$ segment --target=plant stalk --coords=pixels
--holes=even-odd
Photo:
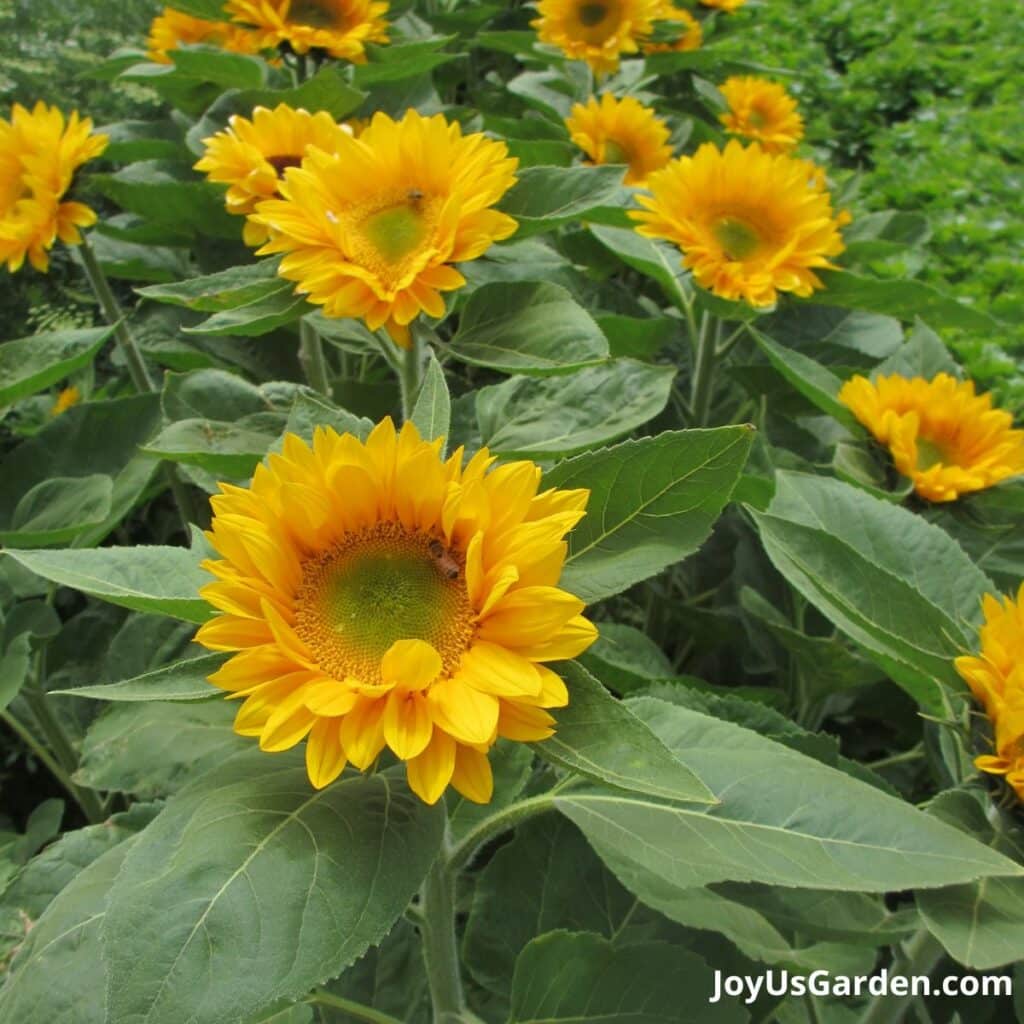
[[[456,877],[448,868],[450,858],[447,834],[442,849],[423,884],[420,895],[422,918],[420,930],[424,960],[433,1010],[433,1024],[462,1024],[467,1020],[461,978],[455,927],[455,907]]]
[[[557,789],[553,789],[539,795],[516,802],[501,810],[483,821],[472,830],[456,845],[450,849],[447,859],[447,870],[452,878],[469,862],[475,851],[491,839],[505,832],[532,817],[553,809]]]
[[[422,381],[423,354],[418,325],[414,323],[411,327],[409,348],[403,352],[399,375],[401,394],[403,420],[410,420]]]
[[[703,427],[707,425],[714,388],[717,357],[719,322],[709,314],[705,313],[701,321],[695,354],[690,403],[695,427]]]
[[[903,944],[890,972],[892,976],[899,975],[910,978],[931,974],[943,953],[942,948],[927,929],[921,929]],[[912,990],[903,995],[875,996],[858,1019],[857,1024],[900,1024],[915,997]]]
[[[319,989],[312,992],[306,1001],[311,1004],[316,1004],[343,1011],[351,1017],[369,1024],[403,1024],[400,1020],[386,1013],[323,990]]]
[[[43,742],[39,740],[13,715],[7,711],[2,711],[0,715],[0,719],[12,730],[51,773],[75,801],[79,803],[79,791],[68,774],[57,761]]]
[[[323,395],[330,397],[331,393],[327,363],[321,338],[305,317],[300,322],[300,360],[310,386]]]

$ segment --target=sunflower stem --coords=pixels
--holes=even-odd
[[[345,1012],[349,1017],[372,1024],[403,1024],[400,1020],[386,1013],[323,990],[319,989],[313,992],[307,997],[306,1002],[315,1005],[320,1005]]]
[[[890,973],[912,979],[917,976],[929,976],[938,963],[943,953],[942,948],[926,929],[921,929],[908,939],[900,948]],[[900,1024],[916,995],[911,984],[904,995],[880,995],[873,998],[859,1018],[857,1024]]]
[[[702,317],[696,347],[691,390],[691,406],[695,428],[707,426],[714,387],[717,358],[718,336],[720,329],[720,322],[706,312]]]
[[[421,338],[418,324],[414,323],[411,327],[409,348],[403,353],[399,377],[400,383],[403,420],[410,420],[420,390],[422,373],[423,353]]]
[[[450,841],[446,830],[446,835],[438,856],[423,884],[420,895],[422,918],[420,929],[423,954],[433,1010],[433,1024],[459,1024],[466,1020],[455,926],[456,877],[448,870],[450,858]]]
[[[458,844],[451,848],[446,866],[450,876],[454,877],[471,859],[476,851],[488,841],[518,825],[530,818],[553,809],[556,790],[550,790],[537,796],[524,799],[507,806],[483,821],[468,833]]]
[[[300,360],[308,382],[312,388],[327,397],[331,396],[327,363],[321,337],[305,316],[300,321]]]

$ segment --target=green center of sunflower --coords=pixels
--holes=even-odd
[[[917,455],[916,468],[921,471],[925,471],[937,465],[948,465],[951,461],[946,451],[937,443],[919,437],[916,441]]]
[[[621,144],[613,140],[608,139],[604,145],[604,151],[605,163],[610,164],[627,164],[630,162],[628,154]]]
[[[579,20],[584,26],[591,27],[598,25],[607,17],[609,12],[606,4],[602,3],[585,3],[580,5],[578,12]]]
[[[412,190],[404,202],[378,211],[368,216],[360,225],[362,233],[383,260],[389,263],[397,263],[406,257],[421,244],[428,232],[421,206],[423,195],[416,190]]]
[[[317,0],[292,0],[289,15],[289,20],[302,25],[317,28],[330,28],[338,26],[341,22],[338,12],[327,2],[317,2]]]
[[[747,115],[747,119],[751,126],[758,129],[764,128],[767,122],[766,116],[760,111],[756,109],[751,109]]]
[[[380,683],[380,660],[394,642],[404,639],[421,639],[431,644],[440,654],[446,673],[455,670],[474,633],[474,613],[467,594],[461,556],[446,549],[441,541],[424,534],[405,530],[399,523],[386,522],[347,537],[330,551],[304,564],[303,579],[295,600],[295,630],[315,656],[321,668],[336,679],[354,677],[366,683]]]
[[[755,252],[759,245],[761,240],[757,231],[748,223],[735,217],[723,216],[716,221],[712,228],[714,236],[729,259],[739,261],[747,258]]]

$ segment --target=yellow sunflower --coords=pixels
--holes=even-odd
[[[641,48],[644,53],[671,52],[684,52],[698,49],[703,43],[703,32],[701,24],[687,9],[676,6],[671,0],[666,0],[658,16],[658,26],[668,22],[677,33],[677,38],[670,42],[641,42]]]
[[[237,115],[232,117],[226,130],[204,140],[205,154],[195,165],[195,169],[205,173],[211,181],[228,185],[225,199],[228,212],[239,215],[249,215],[259,201],[276,196],[286,167],[300,166],[309,146],[314,146],[328,153],[336,152],[339,139],[352,134],[351,129],[339,124],[326,112],[310,113],[281,103],[273,111],[263,107],[255,107],[251,120]],[[255,246],[263,244],[268,238],[267,228],[247,220],[244,232],[246,245]]]
[[[255,30],[264,48],[272,48],[286,43],[295,53],[304,54],[314,49],[322,50],[333,57],[359,63],[365,61],[365,44],[388,42],[386,15],[389,3],[376,0],[227,0],[224,8],[234,21]]]
[[[552,489],[538,494],[541,472],[531,461],[492,466],[494,459],[483,449],[464,464],[462,448],[443,461],[438,442],[424,442],[410,422],[398,434],[388,418],[365,441],[318,427],[311,447],[294,435],[255,472],[250,489],[221,484],[208,537],[221,558],[204,564],[218,580],[203,588],[203,596],[222,613],[201,626],[195,639],[211,650],[237,652],[209,681],[244,700],[235,719],[236,733],[257,737],[264,751],[285,751],[305,739],[309,780],[320,789],[338,776],[347,762],[365,771],[386,746],[406,763],[410,787],[428,804],[437,801],[449,783],[471,801],[489,802],[493,785],[487,752],[498,736],[525,742],[550,737],[555,721],[545,709],[567,704],[567,688],[545,662],[574,658],[596,639],[596,628],[582,616],[583,602],[557,587],[567,547],[563,539],[583,515],[589,491]]]
[[[280,190],[285,199],[262,201],[251,219],[269,230],[271,238],[259,253],[286,253],[279,269],[282,276],[297,283],[296,291],[323,308],[328,317],[362,317],[372,331],[384,326],[399,345],[408,346],[409,324],[421,311],[436,318],[446,310],[440,293],[461,287],[466,280],[451,264],[476,259],[494,242],[510,236],[518,226],[513,218],[490,209],[514,183],[517,160],[508,157],[506,146],[477,134],[463,135],[460,127],[439,115],[427,118],[410,109],[400,122],[378,112],[359,137],[341,137],[333,153],[311,148],[300,168],[287,168]]]
[[[746,4],[747,0],[700,0],[701,4],[706,7],[722,10],[728,13],[733,13]]]
[[[56,398],[51,409],[51,415],[56,417],[75,405],[79,404],[81,400],[81,391],[76,385],[71,386],[61,389]]]
[[[990,394],[976,395],[973,381],[960,382],[944,372],[929,380],[892,375],[872,381],[858,375],[845,383],[838,397],[884,446],[888,447],[898,471],[913,481],[916,494],[932,502],[954,501],[961,495],[986,488],[1024,471],[1024,431],[1012,429],[1012,415],[993,408]]]
[[[147,54],[150,60],[166,64],[172,63],[170,53],[183,45],[194,44],[205,44],[219,47],[234,52],[252,54],[259,52],[260,40],[254,33],[243,28],[223,21],[212,21],[194,17],[166,6],[161,14],[152,21],[147,41]]]
[[[804,123],[795,101],[781,85],[753,76],[732,76],[719,87],[729,106],[729,110],[719,115],[719,120],[730,133],[744,136],[760,143],[765,151],[773,154],[786,152],[794,148],[804,136]]]
[[[1016,598],[986,595],[983,602],[985,622],[980,631],[980,651],[978,655],[959,657],[955,662],[956,668],[982,706],[993,725],[994,739],[994,753],[976,757],[975,764],[979,770],[1004,777],[1019,799],[1024,800],[1024,584]]]
[[[62,201],[79,167],[103,152],[108,142],[107,136],[93,134],[93,122],[73,111],[66,121],[62,112],[39,101],[31,112],[18,104],[14,105],[10,119],[0,119],[0,263],[6,263],[11,272],[18,270],[26,258],[41,272],[48,268],[48,251],[58,238],[70,246],[81,242],[80,228],[91,226],[97,219],[93,210],[81,203]]]
[[[641,42],[652,33],[655,20],[659,17],[664,0],[541,0],[537,5],[539,17],[530,23],[537,31],[541,42],[557,46],[571,59],[586,61],[595,72],[614,72],[618,67],[622,55],[637,53]]]
[[[670,161],[672,154],[668,141],[671,133],[665,123],[650,109],[643,106],[634,98],[628,97],[618,100],[608,92],[599,100],[591,96],[586,105],[575,104],[566,123],[572,141],[586,153],[594,164],[624,163],[629,166],[623,181],[628,185],[641,185],[650,173],[663,167]]]
[[[831,267],[830,259],[844,249],[838,229],[849,220],[845,214],[833,214],[830,197],[809,162],[766,153],[757,143],[745,147],[733,139],[722,151],[712,143],[704,143],[693,156],[680,157],[649,177],[646,186],[652,195],[637,197],[645,209],[629,213],[639,223],[639,234],[672,241],[684,252],[684,265],[691,269],[699,284],[725,299],[746,301],[753,306],[771,306],[780,291],[806,296],[823,286],[813,269]]]

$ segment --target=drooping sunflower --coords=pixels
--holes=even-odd
[[[263,48],[274,48],[286,43],[295,53],[304,54],[312,50],[322,50],[333,57],[358,63],[365,62],[365,44],[370,43],[386,43],[388,39],[386,16],[390,4],[377,0],[226,0],[225,9],[233,21],[254,30]]]
[[[655,29],[670,26],[677,34],[676,38],[670,42],[646,41],[641,43],[641,50],[645,53],[670,52],[684,52],[698,49],[703,44],[703,30],[699,21],[686,9],[676,6],[672,0],[665,0],[656,22]]]
[[[640,234],[673,242],[684,252],[684,265],[691,269],[699,284],[725,299],[746,301],[753,306],[771,306],[780,291],[806,296],[823,286],[814,269],[831,267],[830,259],[844,250],[839,230],[849,217],[833,213],[830,196],[809,162],[766,153],[756,142],[746,147],[732,139],[722,151],[712,143],[704,143],[693,156],[682,156],[648,177],[646,187],[651,194],[637,197],[644,210],[631,212]]]
[[[733,13],[740,9],[748,0],[699,0],[703,6],[722,10],[728,13]]]
[[[1019,799],[1024,801],[1024,583],[1015,598],[986,595],[983,601],[984,623],[979,631],[980,650],[978,654],[956,658],[955,667],[985,711],[993,726],[994,752],[976,757],[974,764],[980,771],[1004,777]]]
[[[361,317],[372,331],[384,326],[399,345],[409,344],[409,324],[421,311],[438,318],[445,312],[441,292],[460,288],[466,280],[451,264],[476,259],[494,242],[509,237],[518,227],[514,219],[491,208],[513,184],[517,160],[508,157],[506,146],[478,134],[463,135],[460,126],[439,115],[427,118],[410,109],[400,122],[378,112],[359,137],[341,137],[333,153],[311,148],[300,168],[287,168],[280,190],[285,199],[260,202],[252,220],[270,230],[271,239],[259,253],[285,253],[279,272],[331,317]]]
[[[387,418],[364,441],[318,427],[311,447],[294,435],[255,472],[250,489],[221,484],[208,537],[221,558],[204,564],[217,579],[202,594],[221,613],[200,627],[196,640],[211,650],[237,652],[209,681],[244,700],[235,719],[236,733],[257,737],[264,751],[286,750],[305,739],[308,774],[314,787],[326,786],[350,763],[362,771],[372,765],[385,746],[406,763],[410,787],[428,804],[437,801],[449,783],[470,800],[489,802],[493,785],[487,753],[497,737],[532,742],[552,735],[555,719],[546,711],[569,701],[563,681],[544,663],[575,657],[596,639],[596,628],[582,616],[583,602],[557,586],[567,548],[563,538],[583,515],[589,491],[539,490],[540,468],[525,460],[496,467],[485,449],[464,463],[462,449],[442,460],[439,442],[424,442],[410,422],[399,433]]]
[[[151,61],[167,64],[173,63],[169,54],[183,45],[202,44],[217,46],[233,52],[256,54],[261,47],[259,38],[251,31],[224,21],[213,21],[194,17],[166,6],[152,22],[147,40],[147,55]]]
[[[107,136],[94,134],[92,121],[72,112],[66,120],[62,112],[39,101],[31,112],[19,104],[14,104],[10,120],[0,119],[0,263],[6,263],[11,272],[18,270],[27,258],[40,271],[48,270],[48,251],[58,238],[67,245],[81,243],[80,228],[91,226],[96,220],[95,212],[82,203],[63,200],[79,167],[102,153],[108,142]]]
[[[629,167],[623,181],[628,185],[642,185],[649,174],[663,167],[670,161],[672,154],[668,141],[670,134],[669,128],[654,112],[630,96],[619,100],[609,93],[604,93],[599,100],[591,96],[586,105],[575,104],[566,122],[572,141],[586,153],[594,164],[625,163]]]
[[[539,17],[530,23],[537,30],[540,41],[558,47],[571,59],[586,61],[596,73],[615,72],[622,56],[638,52],[642,41],[651,35],[655,21],[662,10],[663,0],[542,0],[536,5]]]
[[[255,107],[251,120],[237,115],[231,118],[227,129],[203,140],[205,154],[194,166],[212,181],[228,185],[225,200],[228,212],[243,216],[252,213],[259,201],[276,196],[286,168],[300,165],[309,147],[314,146],[328,153],[336,152],[339,139],[352,134],[351,129],[338,123],[326,112],[310,113],[281,103],[273,111],[263,107]],[[263,244],[268,238],[267,228],[248,220],[244,230],[245,243],[254,247]]]
[[[991,394],[976,394],[973,381],[959,381],[944,372],[931,379],[882,376],[873,381],[857,375],[845,383],[838,397],[872,433],[878,441],[889,449],[898,472],[911,479],[918,495],[932,502],[950,502],[967,493],[981,490],[1024,471],[1024,430],[1013,430],[1011,414],[992,407]]]
[[[783,86],[754,76],[731,76],[719,87],[729,106],[729,110],[719,115],[719,120],[729,132],[759,142],[765,151],[771,153],[784,153],[794,148],[804,136],[804,121],[798,110],[796,100],[787,93]]]

